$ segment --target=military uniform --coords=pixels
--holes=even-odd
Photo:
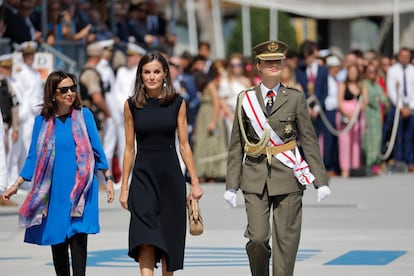
[[[295,176],[293,170],[273,155],[269,155],[276,147],[266,145],[261,154],[254,156],[247,151],[246,143],[253,144],[257,143],[262,139],[254,128],[251,119],[242,106],[242,97],[246,97],[246,92],[257,98],[259,112],[263,113],[269,126],[280,139],[287,151],[295,152],[295,143],[299,144],[303,153],[303,157],[307,162],[314,177],[313,185],[317,187],[328,184],[328,179],[319,150],[318,144],[313,126],[308,114],[306,101],[303,92],[285,87],[279,83],[276,87],[266,87],[262,83],[249,91],[240,93],[236,111],[241,114],[235,116],[229,148],[226,183],[226,190],[242,190],[245,200],[248,224],[244,235],[249,239],[246,248],[249,259],[252,275],[263,276],[269,275],[269,260],[271,253],[269,242],[271,232],[273,228],[272,244],[273,252],[273,275],[284,276],[293,275],[294,266],[300,238],[302,214],[302,196],[306,186],[302,185]],[[259,60],[283,60],[287,47],[284,43],[277,41],[270,41],[258,45],[254,49]],[[272,89],[277,89],[275,98],[270,110],[266,109],[265,97],[267,90]],[[273,223],[272,228],[268,222],[273,209]]]
[[[19,104],[19,138],[12,146],[8,161],[9,178],[14,181],[18,176],[22,168],[30,147],[35,116],[40,113],[43,103],[43,82],[40,73],[33,68],[32,64],[37,48],[37,43],[33,41],[22,42],[18,47],[18,51],[22,53],[23,57],[23,62],[15,67],[17,67],[13,76],[12,84],[14,87]],[[23,184],[22,187],[28,189],[28,184]],[[32,57],[27,58],[31,61],[24,61],[30,54]]]
[[[2,116],[0,111],[0,183],[6,183],[8,182],[6,162],[5,140],[5,136]],[[3,184],[4,185],[0,185],[0,193],[3,194],[5,190],[5,185]]]
[[[117,129],[116,131],[118,139],[118,144],[117,144],[121,170],[122,168],[123,155],[126,141],[125,140],[124,115],[124,105],[128,98],[134,94],[134,88],[138,65],[140,57],[146,53],[146,50],[135,44],[130,42],[127,46],[126,54],[129,61],[127,61],[127,66],[120,67],[117,71],[116,75],[113,89],[114,105],[114,112],[113,116],[115,120],[117,125]]]
[[[13,54],[0,55],[0,103],[4,133],[4,142],[1,146],[5,146],[5,155],[8,160],[10,156],[12,144],[18,140],[19,134],[19,105],[17,97],[14,89],[12,76],[13,58]],[[3,181],[5,182],[0,182],[0,193],[3,193],[7,189],[9,185],[8,181]],[[4,203],[2,200],[0,204]],[[8,162],[6,162],[7,167]]]
[[[114,71],[109,61],[112,56],[112,50],[114,42],[113,38],[108,40],[104,40],[97,42],[104,48],[104,53],[100,60],[96,66],[96,69],[100,75],[102,81],[104,92],[105,97],[105,101],[111,113],[111,117],[106,120],[103,129],[103,145],[105,154],[108,160],[109,166],[112,171],[112,160],[115,153],[117,142],[117,135],[115,135],[117,127],[117,124],[114,118],[114,113],[116,112],[115,105],[115,100],[113,92],[112,92],[115,80],[115,76]],[[100,175],[100,182],[104,182],[103,175]]]

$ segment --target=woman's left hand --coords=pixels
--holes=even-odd
[[[191,182],[191,186],[189,196],[190,199],[194,199],[198,201],[203,195],[204,193],[199,183],[198,177],[196,180],[192,180]]]
[[[108,203],[112,203],[114,199],[114,191],[113,182],[112,180],[108,180],[106,183],[106,189],[107,201]]]

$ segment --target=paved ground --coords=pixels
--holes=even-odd
[[[414,200],[414,174],[395,174],[376,177],[343,179],[333,178],[331,184],[333,194],[322,203],[316,203],[316,191],[309,188],[304,197],[303,231],[296,265],[295,276],[315,275],[322,276],[347,276],[351,275],[374,276],[414,276]],[[189,276],[207,276],[223,275],[236,276],[250,275],[247,259],[244,249],[245,239],[243,235],[245,224],[245,214],[242,197],[239,192],[238,208],[230,208],[222,199],[224,187],[223,183],[203,184],[205,195],[200,202],[205,223],[205,233],[201,236],[195,237],[188,235],[184,271],[179,271],[174,275]],[[89,237],[88,276],[117,275],[139,275],[137,265],[126,256],[127,244],[128,213],[121,209],[118,201],[111,205],[106,204],[102,192],[100,205],[101,209],[101,233]],[[17,228],[17,208],[0,207],[0,267],[1,275],[54,275],[49,247],[43,247],[22,243],[24,231]],[[20,203],[25,196],[19,195],[14,198]],[[162,275],[159,268],[154,275]]]

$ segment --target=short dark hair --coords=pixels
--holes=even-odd
[[[209,50],[210,48],[210,43],[206,41],[200,41],[198,44],[198,49],[199,49],[204,46],[208,48]]]
[[[310,40],[306,40],[301,44],[300,49],[300,53],[302,58],[306,58],[310,56],[314,53],[315,50],[318,50],[318,46],[316,42]]]

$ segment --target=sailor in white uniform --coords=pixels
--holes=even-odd
[[[126,66],[120,67],[117,72],[113,89],[113,94],[115,98],[114,102],[116,111],[112,114],[115,120],[117,125],[117,131],[118,145],[117,149],[120,162],[121,170],[122,170],[123,153],[125,148],[125,140],[124,117],[124,105],[127,99],[134,94],[133,92],[134,88],[137,68],[140,60],[142,56],[146,54],[146,50],[136,44],[130,42],[127,44],[126,57]]]
[[[104,149],[109,165],[112,171],[112,160],[114,156],[117,144],[117,135],[115,135],[117,130],[116,126],[116,122],[113,115],[116,111],[114,102],[115,100],[113,92],[113,88],[115,80],[115,74],[110,62],[112,58],[112,53],[114,42],[114,39],[104,40],[96,42],[101,45],[103,49],[103,53],[99,61],[96,66],[96,69],[100,75],[103,84],[105,99],[107,105],[112,116],[106,120],[103,129],[103,145]],[[103,174],[102,177],[101,182],[103,182]]]
[[[11,82],[16,94],[19,104],[19,139],[12,145],[10,153],[8,157],[8,168],[9,178],[11,181],[17,178],[24,163],[30,146],[35,116],[40,113],[43,103],[43,82],[40,73],[33,68],[34,59],[37,48],[37,43],[34,41],[28,41],[20,44],[17,49],[22,55],[22,62],[17,64],[13,74],[12,82]],[[23,184],[22,188],[25,188]]]

